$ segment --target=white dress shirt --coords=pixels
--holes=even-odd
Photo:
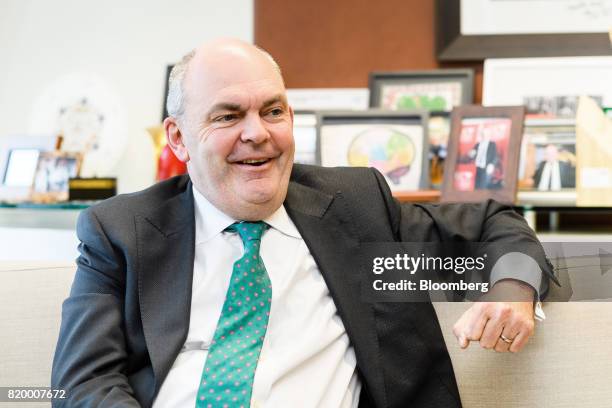
[[[539,191],[557,191],[561,189],[561,182],[559,162],[556,160],[554,161],[547,161],[544,166],[538,188]]]
[[[251,407],[332,407],[353,408],[358,406],[361,384],[356,371],[356,356],[328,289],[304,241],[282,205],[277,211],[264,221],[271,226],[262,237],[260,253],[271,281],[273,294],[268,326],[255,375],[251,401]],[[239,235],[222,231],[235,221],[212,205],[194,188],[196,227],[196,240],[190,320],[186,346],[211,343],[226,295],[234,263],[243,255],[243,245]],[[197,348],[179,353],[154,402],[153,407],[194,407],[202,372],[208,352]]]
[[[475,160],[475,165],[480,168],[484,169],[487,165],[487,150],[489,146],[489,140],[480,140]]]

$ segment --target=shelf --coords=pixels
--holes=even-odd
[[[440,198],[440,190],[418,190],[420,191],[415,191],[403,193],[395,193],[394,197],[401,202],[430,203],[434,203],[439,202]]]

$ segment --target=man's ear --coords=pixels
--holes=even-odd
[[[182,162],[189,162],[189,155],[186,147],[184,143],[182,132],[179,128],[177,119],[173,117],[167,117],[163,123],[167,139],[168,144],[177,158]]]

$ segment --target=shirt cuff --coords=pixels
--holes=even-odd
[[[497,282],[503,279],[512,279],[519,280],[531,286],[535,290],[537,302],[534,307],[534,318],[539,321],[544,321],[546,317],[540,301],[540,289],[542,281],[542,272],[537,262],[531,257],[519,252],[511,252],[500,257],[493,267],[491,272],[490,279],[491,287]]]
[[[531,286],[536,292],[536,300],[540,300],[540,289],[542,281],[542,272],[540,267],[536,261],[531,257],[525,254],[518,252],[510,252],[500,257],[492,268],[490,276],[490,283],[491,287],[500,280],[505,279],[512,279],[519,280]]]

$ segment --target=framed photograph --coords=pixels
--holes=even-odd
[[[444,112],[431,112],[429,117],[428,124],[429,154],[428,153],[430,179],[431,187],[438,189],[441,188],[443,181],[444,164],[447,156],[447,148],[451,125],[450,113]]]
[[[423,110],[393,112],[381,110],[372,110],[364,112],[339,111],[319,112],[317,116],[318,136],[318,152],[320,164],[324,166],[340,166],[373,167],[379,170],[384,176],[393,192],[407,192],[429,187],[428,162],[428,139],[427,132],[428,112]]]
[[[612,0],[585,1],[563,0],[436,0],[436,46],[438,59],[442,61],[479,60],[490,58],[575,56],[612,55],[609,35]]]
[[[511,205],[515,201],[520,149],[523,131],[524,107],[484,107],[473,105],[458,107],[453,111],[451,119],[451,133],[448,146],[448,153],[444,170],[444,180],[441,195],[442,202],[476,202],[491,198]]]
[[[542,58],[496,59],[486,60],[484,65],[483,106],[526,105],[528,118],[543,118],[550,119],[575,117],[578,104],[578,98],[583,95],[591,96],[600,106],[612,106],[612,87],[601,84],[612,84],[612,57],[568,57],[564,58]]]
[[[295,144],[295,151],[294,162],[302,164],[318,164],[317,145],[317,117],[315,111],[294,111],[294,121],[293,132]]]
[[[49,203],[68,200],[69,192],[69,179],[78,177],[82,156],[76,153],[50,152],[42,152],[39,156],[33,184],[31,197],[32,201],[45,203]]]
[[[470,69],[445,69],[445,70],[394,72],[371,72],[369,78],[370,100],[370,107],[394,110],[417,109],[424,109],[431,112],[451,112],[454,107],[473,103],[474,72]]]
[[[7,187],[30,187],[32,184],[37,166],[38,158],[41,150],[33,148],[16,148],[8,151],[8,156],[6,162],[6,168],[3,175],[2,184]]]
[[[521,191],[543,192],[543,199],[550,191],[574,190],[576,186],[576,135],[573,120],[527,120],[525,124],[521,152],[518,186]]]
[[[30,199],[31,189],[38,161],[38,157],[41,151],[47,151],[55,149],[56,135],[28,135],[21,134],[0,137],[0,202],[6,202],[17,203],[26,201]]]

